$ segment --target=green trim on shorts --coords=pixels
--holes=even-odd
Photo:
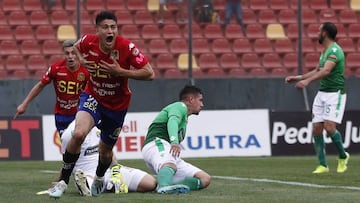
[[[161,152],[165,150],[164,147],[164,146],[160,139],[156,139],[155,141],[155,145],[156,145],[159,152]]]
[[[337,106],[336,105],[336,110],[339,110],[341,106],[342,96],[343,95],[339,92]]]

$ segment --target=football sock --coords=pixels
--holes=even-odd
[[[327,164],[325,154],[325,144],[324,140],[323,135],[317,136],[319,135],[315,136],[314,137],[314,145],[315,151],[317,155],[318,159],[320,163],[320,165],[327,167]]]
[[[74,168],[75,164],[78,159],[80,154],[74,154],[70,153],[66,150],[64,155],[63,156],[63,164],[62,166],[60,180],[64,180],[67,185],[69,183],[69,179]]]
[[[98,165],[96,171],[96,175],[99,177],[103,177],[107,169],[108,169],[112,162],[112,160],[103,160],[102,162],[100,158],[98,161]],[[107,162],[104,162],[105,161]]]
[[[201,180],[197,178],[193,177],[189,177],[191,178],[186,178],[181,181],[174,183],[176,184],[180,184],[187,185],[190,189],[191,190],[199,190],[203,188],[203,185]]]
[[[168,166],[163,166],[159,171],[157,175],[158,186],[160,187],[167,186],[172,184],[172,180],[175,173],[175,170],[172,168]]]
[[[333,143],[335,144],[337,151],[338,149],[339,156],[341,159],[345,159],[346,157],[345,151],[343,145],[342,137],[339,131],[337,130],[332,134],[334,135],[330,135],[331,138]]]

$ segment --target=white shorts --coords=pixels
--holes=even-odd
[[[202,170],[198,168],[189,163],[186,162],[179,157],[174,158],[170,153],[171,144],[165,140],[156,138],[161,141],[161,147],[157,147],[160,145],[156,145],[155,140],[145,145],[142,150],[142,155],[147,166],[154,174],[158,174],[159,171],[164,163],[171,163],[176,164],[177,170],[173,178],[173,182],[177,182],[185,178],[192,177],[198,172]]]
[[[147,173],[141,170],[125,166],[121,166],[120,171],[122,175],[123,179],[123,180],[128,187],[130,193],[131,192],[136,192],[139,185],[141,181]],[[86,169],[88,170],[83,170],[86,168],[81,168],[86,176],[89,186],[91,186],[93,182],[96,171],[97,163],[92,168],[88,167]],[[114,185],[112,184],[111,183],[111,173],[109,168],[105,173],[104,178],[104,184],[105,186],[110,185]],[[75,168],[73,172],[77,170]],[[106,190],[106,187],[104,187],[104,190]],[[113,188],[109,188],[110,191]]]
[[[344,115],[346,100],[346,94],[340,94],[340,91],[336,92],[325,92],[319,91],[316,95],[316,96],[314,100],[312,109],[313,117],[312,122],[315,123],[323,122],[327,120],[335,122],[339,124],[342,122],[343,115]]]

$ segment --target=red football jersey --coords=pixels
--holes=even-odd
[[[105,53],[100,50],[99,45],[99,39],[97,35],[92,35],[88,34],[83,36],[78,44],[78,49],[83,55],[87,61],[94,61],[94,67],[100,68],[98,64],[102,59],[108,63],[113,63],[111,56],[114,57],[121,67],[125,69],[130,69],[130,67],[137,69],[142,69],[148,62],[148,60],[142,53],[130,40],[117,36],[115,40],[115,44],[111,53]],[[109,109],[118,111],[127,109],[130,103],[131,93],[128,86],[128,78],[122,77],[116,77],[99,70],[94,73],[90,73],[91,78],[87,84],[85,91],[91,95],[103,106]]]
[[[69,115],[73,115],[77,113],[79,101],[79,97],[82,92],[83,91],[90,76],[88,71],[85,67],[81,66],[75,71],[71,72],[66,66],[66,60],[60,60],[51,65],[45,74],[42,76],[41,81],[44,84],[49,84],[52,80],[56,95],[56,102],[54,110],[54,114]]]

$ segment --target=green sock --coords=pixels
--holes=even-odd
[[[330,135],[331,138],[333,143],[334,143],[338,151],[339,155],[340,158],[342,159],[346,158],[346,156],[345,151],[343,146],[342,137],[339,131],[337,130],[332,134],[334,135]]]
[[[325,144],[324,140],[323,135],[319,135],[321,136],[314,136],[314,145],[315,151],[317,155],[318,159],[320,163],[320,165],[327,167],[327,164],[325,154]]]
[[[157,175],[158,186],[160,187],[167,186],[172,184],[172,180],[175,173],[175,170],[172,168],[168,166],[163,166],[159,171]]]
[[[203,188],[203,185],[201,180],[197,178],[193,177],[189,177],[191,178],[186,178],[176,183],[176,184],[180,184],[187,185],[190,189],[191,190],[199,190]]]

